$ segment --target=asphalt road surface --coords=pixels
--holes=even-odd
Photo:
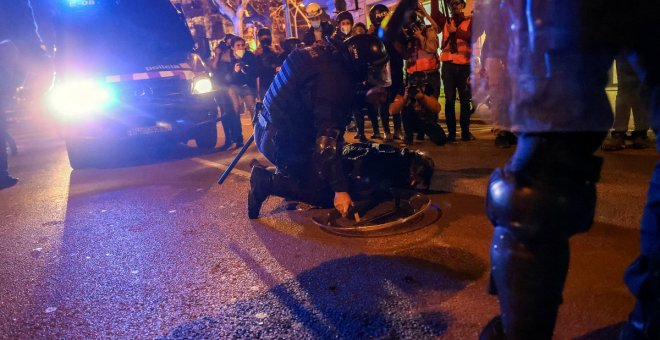
[[[484,213],[484,193],[489,174],[509,157],[513,151],[495,148],[489,126],[474,124],[475,141],[438,147],[427,141],[414,145],[429,152],[436,161],[432,200],[444,213],[436,223],[407,234],[376,238],[350,238],[331,235],[314,226],[309,218],[318,210],[288,211],[280,198],[270,198],[262,209],[262,219],[248,220],[246,206],[250,160],[258,156],[252,148],[222,187],[215,181],[238,150],[207,153],[182,145],[159,153],[143,144],[100,169],[70,170],[64,144],[52,124],[31,119],[9,124],[20,154],[10,157],[11,173],[21,179],[17,186],[0,191],[0,338],[341,338],[474,339],[498,309],[496,298],[487,295],[489,242],[493,230]],[[600,184],[596,222],[591,232],[573,237],[570,269],[556,332],[556,339],[612,339],[634,303],[622,281],[622,273],[638,252],[639,222],[649,177],[657,157],[653,148],[604,154],[606,160]]]

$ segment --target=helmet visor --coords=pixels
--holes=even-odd
[[[389,62],[382,63],[378,65],[371,66],[369,69],[367,81],[372,85],[377,86],[384,87],[388,87],[392,84],[391,77],[390,63]]]

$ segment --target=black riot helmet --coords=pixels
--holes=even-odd
[[[347,11],[343,11],[339,13],[338,13],[335,19],[335,20],[337,23],[337,25],[340,25],[343,20],[349,20],[352,26],[354,23],[354,19],[351,13]]]
[[[260,38],[263,36],[266,36],[271,37],[271,33],[270,29],[266,28],[262,28],[258,30],[257,37]]]
[[[292,51],[297,48],[299,48],[303,46],[303,44],[301,40],[295,37],[291,37],[286,39],[281,43],[281,46],[287,55]]]
[[[382,41],[373,35],[363,34],[350,37],[344,43],[346,47],[347,56],[359,76],[373,85],[386,87],[391,85],[391,73],[389,63],[389,58],[384,45]]]
[[[372,24],[377,27],[380,27],[383,20],[390,12],[387,6],[386,6],[382,4],[377,4],[373,6],[369,12],[369,18]]]

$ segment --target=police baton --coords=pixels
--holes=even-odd
[[[226,170],[222,173],[217,182],[219,185],[223,184],[223,183],[240,160],[243,155],[254,140],[254,134],[252,134],[239,152],[229,165]]]
[[[235,167],[254,140],[254,132],[245,143],[241,149],[232,161],[228,166],[226,170],[222,173],[217,182],[220,186],[224,182],[229,175],[233,169]],[[252,124],[254,128],[254,126],[257,118],[261,113],[263,109],[263,104],[259,98],[257,97],[257,102],[255,106],[254,114],[252,118]],[[260,80],[261,79],[257,78],[257,95],[259,97],[260,85]]]

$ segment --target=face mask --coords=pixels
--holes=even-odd
[[[341,28],[341,32],[347,35],[351,32],[352,27],[349,25],[342,25]]]
[[[235,56],[240,59],[241,58],[244,56],[245,52],[245,50],[235,50]]]
[[[315,20],[311,21],[311,23],[312,27],[316,29],[320,27],[321,23],[321,21],[319,20]]]
[[[268,38],[263,38],[265,39],[260,40],[261,45],[264,46],[270,46],[272,42],[272,39]]]

